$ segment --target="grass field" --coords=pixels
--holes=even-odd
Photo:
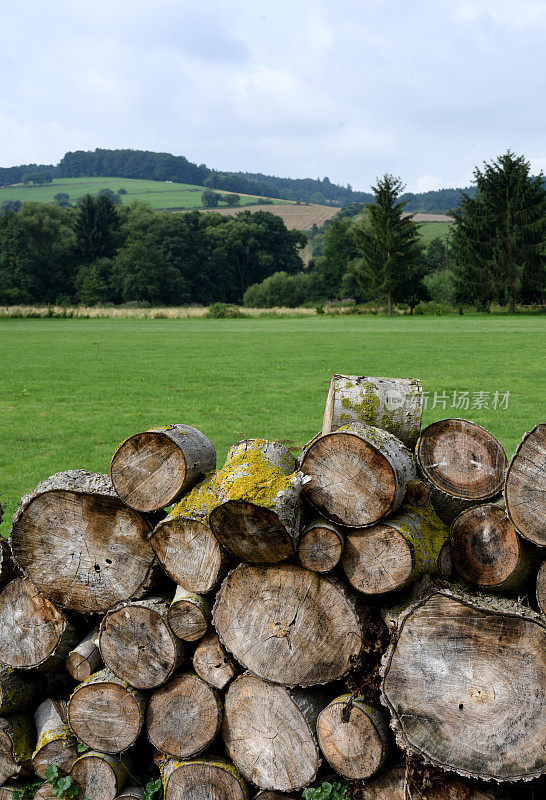
[[[448,235],[453,223],[447,222],[425,222],[421,224],[421,234],[427,245],[436,237],[444,239]]]
[[[231,443],[249,435],[281,439],[298,450],[320,427],[330,373],[420,377],[430,398],[424,422],[451,416],[465,416],[489,428],[512,454],[522,435],[543,417],[544,336],[546,325],[542,318],[468,315],[444,317],[367,317],[222,320],[193,319],[181,320],[94,319],[68,320],[0,320],[0,493],[8,509],[1,530],[5,533],[19,497],[53,472],[74,467],[106,472],[116,445],[131,433],[178,420],[198,427],[213,439],[221,461]],[[452,392],[489,392],[489,408],[452,409]],[[507,409],[491,408],[494,392],[510,392]],[[446,395],[446,402],[433,405],[434,391]]]

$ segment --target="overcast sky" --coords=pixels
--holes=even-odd
[[[154,0],[19,0],[0,0],[0,165],[56,163],[68,149],[129,148],[171,152],[216,169],[254,171],[290,177],[324,177],[365,191],[385,171],[401,176],[412,191],[469,184],[474,166],[510,149],[529,158],[535,172],[546,168],[546,0],[267,0]]]

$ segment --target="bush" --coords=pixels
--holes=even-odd
[[[439,271],[433,272],[425,276],[424,281],[426,287],[429,293],[431,300],[437,303],[444,304],[453,305],[455,301],[455,289],[452,272],[445,269]]]
[[[244,294],[243,302],[246,307],[268,308],[277,307],[298,307],[308,300],[311,293],[311,287],[312,277],[306,273],[298,273],[292,276],[285,272],[277,272],[265,279],[260,283],[251,285]]]
[[[232,318],[247,318],[247,315],[241,312],[241,311],[237,306],[220,302],[216,302],[210,306],[206,316],[209,318],[219,319]]]
[[[304,800],[347,800],[347,783],[343,781],[343,782],[330,783],[329,781],[324,781],[319,787],[303,789],[303,796]]]

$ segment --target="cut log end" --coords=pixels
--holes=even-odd
[[[207,525],[200,521],[182,517],[169,517],[157,525],[150,539],[150,543],[167,575],[179,585],[190,591],[205,594],[215,587],[222,577],[225,562],[220,544]]]
[[[177,591],[168,611],[167,620],[170,627],[174,634],[179,638],[186,641],[196,641],[204,636],[207,631],[210,618],[210,605],[204,597],[195,593],[186,591],[183,587],[177,587]]]
[[[237,674],[238,670],[235,664],[221,644],[216,632],[210,632],[198,643],[193,656],[193,668],[198,675],[209,684],[222,691]]]
[[[546,423],[542,423],[524,436],[511,462],[506,476],[505,495],[507,511],[515,527],[522,536],[540,547],[546,547]]]
[[[248,791],[244,780],[232,764],[219,760],[202,759],[183,761],[169,759],[160,764],[165,800],[212,800],[248,800]]]
[[[546,561],[544,561],[538,571],[536,586],[536,593],[537,603],[541,612],[546,615]]]
[[[97,752],[89,752],[78,758],[72,768],[70,775],[80,789],[81,796],[87,800],[116,800],[117,795],[127,780],[127,772],[122,762],[113,756]]]
[[[210,527],[217,540],[238,559],[250,563],[276,563],[286,559],[293,555],[293,546],[292,539],[274,511],[240,500],[232,500],[224,503],[213,510],[209,518]]]
[[[412,573],[414,564],[412,550],[409,544],[397,530],[387,524],[378,524],[369,529],[351,531],[347,536],[343,556],[343,568],[348,579],[353,587],[364,594],[373,595],[394,591],[407,583]]]
[[[317,523],[310,524],[303,532],[298,545],[298,557],[303,567],[316,572],[329,572],[335,568],[340,560],[343,548],[343,536],[337,527],[329,523]]]

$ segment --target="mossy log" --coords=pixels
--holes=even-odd
[[[0,665],[0,714],[5,714],[24,711],[28,709],[34,709],[36,704],[43,695],[44,688],[46,683],[43,676],[25,672],[17,671],[10,667]],[[0,656],[3,651],[0,647]]]
[[[216,632],[211,630],[197,645],[192,658],[193,667],[198,676],[216,689],[223,690],[238,673],[238,668],[222,645]]]
[[[24,714],[11,714],[0,717],[0,784],[19,775],[23,765],[31,759],[34,747],[35,733],[32,716]]]
[[[536,583],[536,597],[538,606],[541,612],[546,615],[546,561],[543,561],[538,571]]]
[[[72,767],[70,775],[80,790],[80,796],[89,800],[115,800],[118,794],[127,782],[128,774],[127,770],[121,759],[111,755],[93,751],[89,751],[78,758]]]
[[[356,528],[372,525],[383,517],[396,511],[401,504],[405,495],[408,482],[416,477],[416,466],[411,451],[391,433],[355,421],[328,434],[316,437],[306,445],[300,458],[300,466],[304,493],[315,508],[333,522],[347,527]]]
[[[504,788],[476,785],[457,776],[445,773],[440,777],[421,788],[415,785],[411,771],[404,765],[394,764],[384,768],[361,788],[361,800],[428,800],[509,800]]]
[[[104,669],[92,675],[75,689],[68,703],[68,721],[71,729],[80,741],[92,749],[105,753],[120,753],[130,748],[136,741],[141,732],[144,722],[146,702],[144,696],[115,675],[108,669]]]
[[[368,779],[381,768],[388,754],[389,745],[388,716],[383,709],[369,704],[361,697],[352,698],[348,693],[338,697],[331,702],[320,713],[317,720],[317,736],[321,752],[335,772],[347,779],[354,780]]]
[[[303,788],[314,780],[321,762],[320,754],[315,735],[316,720],[319,712],[327,702],[320,692],[299,689],[293,690],[264,681],[252,674],[246,673],[235,680],[228,689],[225,699],[225,709],[222,732],[228,755],[246,779],[260,788],[289,792]]]
[[[187,641],[195,641],[203,637],[207,630],[211,615],[211,606],[207,599],[201,595],[187,590],[179,585],[169,608],[167,618],[171,629],[178,638]]]
[[[544,658],[546,643],[546,621],[529,609],[499,598],[480,597],[436,589],[401,614],[396,634],[382,662],[382,701],[389,709],[398,744],[401,748],[438,767],[456,772],[466,777],[502,781],[529,780],[546,772],[546,665]]]
[[[438,561],[449,536],[449,529],[437,516],[431,504],[424,506],[413,506],[405,504],[397,514],[368,528],[348,531],[342,558],[342,565],[348,580],[355,589],[367,595],[376,595],[406,588],[427,573],[440,573]]]
[[[34,716],[38,740],[32,758],[32,764],[35,772],[40,778],[45,779],[45,770],[52,765],[57,766],[60,772],[69,773],[74,762],[78,756],[77,749],[77,740],[67,724],[63,706],[52,698],[48,698],[39,705]]]
[[[86,613],[103,612],[120,602],[136,596],[146,587],[155,556],[146,539],[151,527],[146,516],[128,508],[117,496],[107,476],[79,470],[56,473],[39,485],[32,494],[24,497],[14,517],[10,537],[14,557],[24,572],[43,593],[58,605]]]
[[[525,434],[511,461],[507,472],[504,493],[508,515],[521,536],[539,546],[546,548],[546,423],[541,423],[531,431]]]
[[[162,758],[158,763],[164,789],[164,800],[213,800],[248,800],[249,796],[245,781],[233,764],[224,759],[198,758],[182,761],[171,758]]]
[[[209,523],[212,531],[222,546],[239,560],[249,563],[277,563],[294,555],[296,537],[299,531],[301,484],[295,472],[296,462],[285,446],[278,442],[259,439],[247,439],[236,444],[229,450],[225,464],[212,480],[213,501],[209,516]]]
[[[98,670],[102,663],[102,660],[98,646],[99,630],[98,626],[88,633],[84,639],[73,649],[69,652],[66,658],[66,669],[75,680],[79,682],[86,680],[90,675]]]
[[[63,611],[59,609],[26,578],[17,578],[5,587],[0,594],[0,659],[6,666],[22,669],[55,669],[62,665],[67,654],[77,641],[78,635],[74,626]]]
[[[199,429],[183,424],[175,424],[164,427],[151,429],[131,436],[118,447],[111,461],[111,479],[118,496],[130,507],[142,512],[156,511],[170,505],[177,500],[206,474],[216,468],[216,453],[212,442]]]
[[[477,424],[463,419],[445,419],[433,423],[422,431],[416,446],[416,456],[420,470],[430,485],[431,499],[437,514],[446,524],[450,524],[463,510],[474,505],[482,504],[500,494],[504,482],[507,460],[503,447],[493,435]]]
[[[299,560],[303,567],[310,570],[323,573],[332,571],[339,562],[343,549],[345,536],[338,526],[324,519],[318,519],[314,520],[305,526],[298,541],[297,552]]]
[[[409,448],[413,449],[420,433],[423,404],[421,382],[416,379],[397,379],[339,375],[335,374],[331,378],[324,415],[322,433],[327,434],[350,422],[361,422],[387,431],[395,435]]]
[[[483,590],[512,591],[521,588],[528,579],[532,568],[534,557],[527,542],[521,539],[507,515],[504,507],[494,504],[485,504],[467,509],[457,516],[451,526],[451,552],[456,570],[466,581]]]
[[[219,692],[196,675],[186,673],[175,677],[151,695],[146,717],[147,736],[157,751],[181,759],[185,759],[201,753],[211,745],[220,728],[222,713],[222,700]]]
[[[0,533],[0,589],[18,576],[18,570],[15,564],[12,556],[11,549],[7,541],[2,538]]]
[[[121,605],[105,614],[100,627],[99,648],[104,662],[109,669],[121,679],[137,689],[153,689],[164,683],[184,660],[186,653],[184,643],[173,634],[168,623],[169,600],[163,597],[154,597]]]
[[[359,654],[362,644],[361,623],[353,603],[344,587],[318,574],[292,564],[272,566],[240,565],[227,576],[218,593],[213,611],[213,622],[221,641],[239,663],[263,679],[291,686],[297,685],[306,686],[325,683],[341,678],[348,672],[352,659]]]

